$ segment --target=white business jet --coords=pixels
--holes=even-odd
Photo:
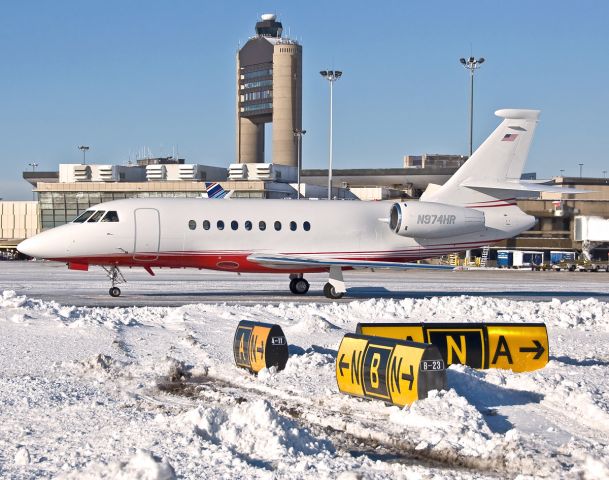
[[[323,293],[330,299],[340,299],[346,291],[342,270],[365,268],[451,268],[446,266],[412,263],[419,260],[483,246],[515,236],[533,226],[536,219],[524,213],[516,205],[515,196],[536,196],[541,191],[561,191],[558,187],[520,181],[521,175],[539,116],[539,111],[506,109],[495,113],[504,120],[462,167],[442,186],[430,185],[419,201],[408,201],[397,203],[354,201],[314,201],[235,199],[228,201],[203,201],[199,199],[142,198],[112,201],[92,207],[70,223],[44,232],[22,242],[17,249],[26,255],[67,263],[69,269],[86,270],[92,265],[103,266],[111,280],[110,296],[119,296],[121,292],[116,285],[125,282],[119,267],[142,267],[152,275],[154,267],[179,267],[241,272],[289,273],[292,294],[305,294],[310,289],[304,273],[329,271],[329,278]]]

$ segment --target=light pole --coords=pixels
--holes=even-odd
[[[88,146],[87,146],[82,145],[77,148],[83,152],[83,164],[86,164],[86,152],[91,148]]]
[[[602,172],[603,174],[603,178],[606,179],[607,170],[603,170]]]
[[[582,178],[582,169],[584,164],[582,163],[577,164],[579,165],[579,177]]]
[[[301,195],[300,193],[301,189],[301,183],[300,179],[301,171],[301,167],[302,145],[302,135],[306,134],[306,130],[298,129],[293,130],[294,135],[297,139],[297,157],[298,161],[297,170],[297,186],[298,190],[297,199],[300,199]]]
[[[470,94],[469,117],[469,156],[471,157],[473,150],[473,107],[474,85],[474,71],[479,68],[481,64],[485,62],[485,58],[481,57],[477,60],[473,57],[466,58],[468,59],[462,58],[460,59],[460,63],[467,69],[470,71]]]
[[[36,167],[37,167],[40,165],[36,162],[31,162],[33,163],[28,163],[29,166],[32,167],[32,172],[35,172]],[[33,190],[32,193],[32,200],[35,200],[35,190]]]
[[[342,75],[342,71],[332,70],[324,70],[320,72],[321,76],[328,80],[330,85],[330,128],[329,133],[330,139],[329,144],[329,158],[328,181],[328,200],[332,199],[331,198],[332,186],[332,171],[333,149],[333,86],[334,82],[338,80]]]

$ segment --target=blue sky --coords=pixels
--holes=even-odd
[[[4,2],[0,11],[0,166],[0,197],[7,199],[31,199],[29,185],[20,178],[28,163],[39,162],[39,170],[57,170],[57,164],[78,162],[81,158],[77,145],[91,145],[87,159],[92,163],[126,163],[130,155],[145,145],[156,155],[170,155],[175,144],[188,162],[227,166],[235,158],[235,52],[254,32],[254,24],[261,13],[277,13],[286,33],[302,42],[304,61],[303,90],[304,168],[321,168],[327,165],[328,133],[328,84],[317,73],[324,68],[342,69],[345,75],[335,86],[335,138],[334,163],[336,168],[399,167],[405,154],[468,152],[468,72],[457,62],[461,56],[483,56],[488,60],[476,74],[474,145],[481,143],[499,121],[492,113],[499,108],[541,108],[541,120],[526,169],[546,178],[561,173],[578,176],[581,161],[585,176],[602,176],[609,164],[609,1],[448,1],[328,2],[157,0],[49,1]]]

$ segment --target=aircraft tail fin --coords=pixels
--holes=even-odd
[[[449,180],[442,186],[425,192],[420,200],[465,205],[504,199],[517,195],[538,195],[539,189],[528,188],[527,184],[520,180],[537,124],[540,110],[505,109],[494,112],[504,120]]]
[[[211,198],[215,199],[230,198],[233,192],[234,191],[226,191],[219,183],[215,182],[205,182],[207,197],[211,199]]]

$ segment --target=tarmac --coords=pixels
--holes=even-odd
[[[0,266],[0,290],[13,290],[20,295],[56,302],[62,305],[91,306],[176,306],[195,303],[260,304],[277,304],[283,302],[310,303],[323,303],[334,302],[323,295],[322,289],[328,274],[310,274],[305,276],[311,284],[310,292],[302,297],[289,292],[287,274],[241,274],[201,270],[165,269],[156,270],[154,277],[139,269],[125,269],[123,273],[128,283],[121,285],[122,295],[116,299],[108,295],[110,283],[101,267],[93,267],[87,272],[68,270],[64,264],[42,261],[1,261]],[[344,275],[348,291],[340,303],[373,298],[425,298],[443,296],[475,296],[504,297],[518,300],[549,301],[555,298],[565,301],[592,297],[609,302],[609,273],[561,272],[535,272],[527,270],[474,269],[457,271],[419,270],[414,269],[409,271],[371,270],[346,271]]]

